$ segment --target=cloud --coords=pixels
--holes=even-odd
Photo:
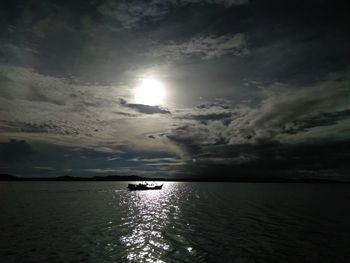
[[[107,168],[100,168],[102,169],[97,168],[95,169],[85,169],[83,170],[87,172],[98,173],[116,173],[120,170],[117,169]]]
[[[172,151],[178,151],[175,147],[160,139],[152,140],[146,136],[162,131],[173,122],[169,117],[170,111],[159,106],[154,106],[130,103],[127,101],[132,98],[131,87],[124,85],[83,85],[66,79],[49,76],[39,73],[34,69],[5,65],[0,65],[0,82],[2,86],[0,90],[0,128],[3,138],[12,138],[23,140],[41,142],[92,149],[105,149],[110,148],[114,150],[123,145],[131,145],[136,148],[160,149]],[[158,114],[157,118],[147,119],[144,114]]]
[[[324,79],[310,86],[300,87],[296,87],[285,85],[273,85],[261,89],[260,98],[257,104],[248,106],[243,104],[228,108],[227,104],[224,108],[219,105],[201,105],[195,109],[184,114],[177,115],[178,118],[190,121],[181,127],[177,127],[169,134],[169,138],[179,143],[181,141],[188,145],[204,145],[225,143],[230,144],[255,143],[276,140],[285,141],[288,133],[288,140],[294,133],[300,142],[304,139],[301,133],[314,129],[320,129],[320,131],[314,134],[316,139],[321,140],[328,136],[334,137],[334,130],[326,129],[324,127],[339,125],[344,122],[349,120],[349,103],[350,93],[347,87],[349,82],[348,71],[344,71],[329,75]],[[199,121],[199,124],[191,121]],[[320,132],[324,129],[324,133]]]
[[[204,148],[208,146],[222,143],[226,143],[226,139],[224,134],[225,128],[221,122],[217,121],[212,121],[207,124],[186,124],[176,128],[172,130],[172,131],[165,135],[169,140],[182,148],[186,155],[191,156],[196,154]]]
[[[11,141],[5,142],[0,143],[0,158],[1,162],[7,163],[9,162],[13,163],[14,162],[20,162],[27,159],[28,158],[33,154],[33,150],[30,144],[23,140],[20,141],[13,139]]]
[[[169,5],[169,1],[152,0],[150,1],[116,1],[108,0],[98,7],[98,11],[102,14],[113,18],[120,22],[122,28],[129,29],[136,27],[142,21],[146,19],[153,21],[156,21],[162,18],[168,13]]]
[[[31,168],[44,171],[55,171],[56,169],[52,167],[44,166],[34,166]]]
[[[249,3],[249,0],[180,0],[177,2],[180,2],[182,4],[204,4],[202,3],[214,4],[225,5],[223,6],[229,7],[237,5],[241,5]]]
[[[167,157],[147,158],[143,158],[138,157],[128,160],[135,163],[138,165],[142,164],[145,168],[146,169],[155,169],[159,171],[164,171],[168,172],[168,173],[178,169],[182,169],[179,167],[185,166],[186,164],[182,158],[176,157]]]
[[[128,152],[132,147],[148,149],[160,149],[178,154],[182,159],[173,166],[169,160],[159,160],[159,165],[150,165],[148,161],[140,162],[144,165],[160,167],[164,172],[166,168],[184,165],[183,160],[197,159],[197,165],[204,163],[244,165],[244,163],[255,162],[268,152],[260,151],[258,146],[276,142],[280,145],[288,144],[289,140],[298,145],[309,139],[307,132],[311,131],[316,141],[331,135],[343,141],[349,137],[346,133],[346,121],[349,121],[349,93],[348,86],[349,80],[347,71],[330,74],[324,79],[309,86],[299,87],[277,84],[261,87],[257,104],[244,105],[244,103],[236,105],[226,100],[215,100],[203,103],[193,108],[180,108],[172,112],[161,107],[127,102],[129,97],[121,99],[122,95],[126,93],[124,89],[112,86],[86,86],[74,84],[58,78],[44,76],[32,70],[5,67],[1,81],[7,84],[0,95],[1,128],[8,138],[36,138],[61,145],[78,145],[84,148],[99,150],[105,153],[113,153],[123,145],[128,145]],[[278,158],[282,146],[270,147],[270,157],[266,156],[265,160]],[[36,96],[31,85],[21,85],[30,81],[40,84],[41,89],[35,90],[40,93]],[[159,114],[156,119],[144,118],[144,114]],[[13,72],[19,73],[19,83],[16,83]],[[230,148],[243,145],[237,153]],[[56,94],[63,103],[54,103]],[[46,98],[52,91],[53,97]],[[114,162],[124,160],[117,158]],[[342,128],[343,134],[338,133]],[[104,156],[107,162],[108,157]]]
[[[200,122],[206,125],[210,121],[220,120],[226,122],[231,120],[232,116],[237,114],[233,108],[225,101],[218,101],[214,102],[206,102],[200,104],[194,108],[188,109],[180,109],[174,117],[183,120],[191,120]]]
[[[177,163],[182,160],[180,158],[170,157],[166,157],[148,158],[143,158],[138,157],[130,159],[130,161],[137,162],[145,162],[147,163],[160,162]]]
[[[211,165],[220,171],[220,166],[231,168],[249,166],[261,168],[270,166],[287,167],[284,162],[296,160],[296,168],[305,170],[317,168],[317,157],[324,163],[337,159],[327,155],[327,146],[337,154],[332,145],[341,141],[346,142],[350,137],[349,70],[341,72],[349,63],[348,17],[343,4],[334,3],[330,17],[328,5],[323,3],[312,9],[309,3],[298,3],[296,11],[293,1],[271,2],[240,0],[101,0],[97,1],[82,1],[78,4],[49,1],[26,3],[14,9],[5,3],[0,10],[4,25],[0,35],[0,109],[1,159],[8,158],[4,166],[32,173],[41,173],[36,167],[53,167],[57,172],[69,169],[83,173],[83,169],[125,169],[151,172],[158,169],[169,172],[186,170],[184,163],[203,172]],[[133,89],[138,79],[151,75],[162,80],[167,89],[167,105],[161,107],[134,103]],[[26,142],[35,154],[4,154],[10,139],[17,139],[11,145],[15,150],[21,140]],[[175,154],[174,161],[165,158],[160,152]],[[309,12],[313,22],[305,24],[304,14]],[[306,149],[315,145],[324,145],[317,148],[323,154]],[[310,162],[310,167],[302,163],[302,157]],[[303,156],[303,150],[312,156]],[[339,72],[327,76],[330,71]],[[130,161],[137,156],[139,161]],[[70,150],[79,147],[79,151]]]
[[[170,111],[159,106],[154,106],[142,104],[129,103],[125,100],[124,99],[120,99],[120,104],[124,107],[130,108],[135,110],[141,113],[146,114],[170,114]]]
[[[82,130],[67,125],[67,122],[61,121],[56,121],[48,120],[42,123],[34,123],[30,122],[14,121],[0,120],[0,126],[3,131],[14,132],[33,133],[50,134],[71,135],[73,136],[82,134]]]
[[[332,147],[336,144],[350,140],[350,121],[349,104],[350,92],[348,88],[349,76],[347,70],[331,74],[313,85],[304,87],[294,87],[282,85],[272,85],[261,90],[259,104],[247,106],[242,105],[227,107],[220,107],[220,105],[208,103],[187,111],[184,115],[182,111],[177,117],[182,120],[175,128],[165,134],[166,138],[182,148],[188,159],[196,158],[198,166],[203,161],[207,166],[212,163],[242,166],[244,162],[254,166],[259,160],[265,160],[267,165],[272,167],[287,166],[288,158],[303,158],[303,151],[312,145],[319,145],[320,149],[326,144]],[[316,159],[311,162],[310,158],[306,158],[312,167],[317,167]],[[325,156],[318,155],[322,161]],[[331,162],[336,162],[333,157]],[[264,163],[258,163],[261,167]]]
[[[0,57],[8,61],[14,61],[18,63],[22,63],[25,64],[29,62],[33,61],[38,52],[34,47],[28,46],[21,44],[16,44],[9,42],[11,41],[2,40],[2,43],[0,43]]]
[[[225,112],[223,113],[218,113],[200,114],[196,114],[184,116],[183,118],[188,119],[190,119],[198,121],[205,122],[215,120],[231,119],[229,118],[232,117],[233,113],[231,112]]]
[[[233,116],[237,114],[234,109],[217,107],[213,106],[209,108],[199,108],[197,107],[193,109],[188,109],[180,111],[181,112],[176,115],[176,118],[184,120],[190,120],[197,121],[203,124],[208,124],[209,121],[222,120],[220,121],[226,122],[230,122]]]
[[[239,34],[231,35],[216,36],[212,35],[195,37],[189,40],[189,41],[177,43],[173,42],[167,43],[169,44],[160,45],[149,52],[149,55],[155,57],[164,57],[170,60],[177,60],[194,57],[199,58],[205,60],[209,59],[218,58],[227,55],[244,56],[250,53],[247,45],[246,36],[240,32]]]
[[[202,176],[208,176],[219,175],[223,177],[249,178],[249,176],[264,179],[272,176],[278,178],[288,177],[293,178],[313,177],[318,178],[323,177],[331,179],[341,179],[346,175],[349,168],[348,159],[350,153],[349,149],[350,140],[335,141],[320,141],[311,145],[306,143],[284,144],[273,142],[254,144],[243,144],[215,146],[207,148],[195,157],[196,162],[187,162],[187,169]]]
[[[316,122],[316,118],[328,118],[338,116],[339,121],[348,117],[347,112],[349,105],[350,92],[347,86],[349,82],[348,71],[344,71],[331,75],[327,78],[308,87],[292,87],[274,86],[264,92],[263,98],[260,104],[255,108],[248,109],[239,116],[234,119],[229,126],[232,131],[230,141],[232,144],[239,142],[246,141],[247,131],[251,131],[252,139],[259,140],[269,140],[273,139],[287,131],[293,126],[296,131],[296,126],[300,125],[300,130],[320,126],[332,125],[335,122],[325,121]]]
[[[140,25],[145,22],[150,21],[154,22],[162,20],[169,12],[178,6],[182,6],[182,7],[195,4],[211,4],[222,5],[225,7],[231,7],[236,5],[240,5],[248,3],[248,0],[207,0],[203,1],[195,0],[161,0],[139,1],[133,0],[129,1],[125,0],[119,1],[107,0],[102,4],[98,7],[98,11],[105,16],[110,17],[116,20],[120,23],[122,29],[131,29],[136,27]]]
[[[306,131],[315,127],[325,126],[329,126],[337,124],[339,122],[346,120],[350,120],[350,109],[345,110],[332,112],[321,113],[317,115],[310,117],[305,117],[307,118],[297,120],[287,125],[284,131],[286,133],[294,134],[302,131]]]

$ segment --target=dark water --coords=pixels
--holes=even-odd
[[[0,183],[0,262],[206,262],[346,262],[350,262],[350,185],[263,184],[215,183],[165,183],[164,189],[159,191],[129,192],[125,190],[126,183],[104,182],[16,182],[12,183]]]

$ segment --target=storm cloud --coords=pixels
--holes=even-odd
[[[350,48],[348,5],[345,1],[286,1],[209,0],[122,1],[103,0],[99,1],[40,1],[5,1],[1,3],[0,60],[0,125],[1,171],[27,175],[46,174],[50,176],[71,173],[85,175],[117,173],[130,174],[154,174],[161,176],[201,176],[220,173],[230,176],[234,174],[252,175],[261,170],[290,177],[301,176],[341,177],[350,169],[347,163],[350,128]],[[161,83],[165,91],[163,100],[155,104],[137,101],[135,94],[138,86],[147,78],[154,79]]]
[[[238,56],[243,56],[249,54],[249,50],[246,42],[244,34],[239,34],[232,36],[229,35],[217,37],[213,36],[203,36],[194,38],[187,42],[183,43],[170,43],[166,45],[158,47],[150,52],[150,56],[161,57],[165,57],[171,60],[178,60],[191,57],[197,57],[204,60],[209,59],[220,57],[226,55],[232,54]]]
[[[120,99],[120,103],[123,107],[127,107],[128,108],[133,109],[141,113],[148,114],[168,114],[171,112],[159,106],[155,106],[147,105],[143,104],[129,103],[125,100],[124,99]]]
[[[20,141],[13,139],[7,142],[0,143],[0,158],[1,162],[5,163],[9,162],[13,163],[14,162],[19,162],[27,159],[33,152],[32,148],[27,142],[23,140]]]

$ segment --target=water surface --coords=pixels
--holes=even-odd
[[[165,183],[162,191],[148,191],[128,192],[125,188],[128,183],[112,182],[1,182],[0,187],[0,262],[238,262],[350,262],[350,185],[273,184],[227,183]]]

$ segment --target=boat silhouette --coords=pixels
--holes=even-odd
[[[163,184],[160,185],[152,183],[141,183],[137,184],[128,184],[127,188],[131,191],[144,190],[161,190],[163,185]]]

